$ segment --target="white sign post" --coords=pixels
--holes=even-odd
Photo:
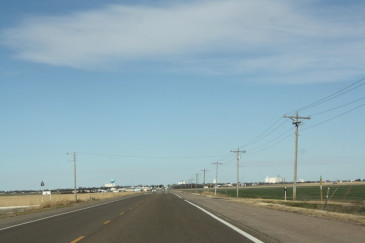
[[[43,190],[42,195],[49,195],[50,200],[51,202],[51,191],[44,191]]]
[[[42,204],[43,202],[43,194],[44,196],[43,191],[44,183],[45,182],[41,181],[42,193]]]

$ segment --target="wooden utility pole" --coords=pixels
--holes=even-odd
[[[240,154],[242,153],[246,153],[246,151],[240,151],[239,147],[237,151],[230,151],[237,154],[237,180],[236,193],[237,199],[239,196],[239,166]]]
[[[299,117],[298,112],[296,112],[296,116],[287,116],[285,115],[282,117],[286,118],[290,118],[293,122],[293,126],[294,124],[296,128],[295,135],[296,139],[295,140],[295,146],[294,165],[294,171],[293,188],[293,199],[295,202],[296,198],[296,191],[297,173],[297,160],[298,142],[298,126],[303,122],[299,120],[302,119],[312,119],[309,117]]]
[[[320,195],[321,203],[323,203],[323,198],[322,185],[322,176],[320,176]]]
[[[196,173],[196,179],[195,188],[197,188],[198,180],[199,173]]]
[[[200,170],[204,172],[204,176],[203,179],[204,177],[203,182],[203,186],[205,186],[205,174],[207,170],[206,169],[202,169],[204,170]]]
[[[77,201],[77,197],[76,182],[76,154],[74,151],[73,153],[74,169],[74,199],[76,203]],[[72,153],[67,153],[67,155],[68,155]]]
[[[217,162],[215,163],[211,163],[216,165],[216,171],[215,186],[215,194],[214,194],[216,197],[217,186],[217,182],[218,170],[218,166],[223,164],[221,163]]]

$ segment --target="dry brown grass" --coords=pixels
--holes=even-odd
[[[16,208],[12,209],[0,210],[0,218],[7,217],[36,212],[53,208],[61,207],[75,204],[73,194],[54,194],[50,196],[46,195],[45,196],[39,195],[23,195],[1,196],[0,199],[0,207],[11,207],[28,206],[28,208],[21,208],[23,209]],[[78,199],[78,203],[83,203],[89,201],[96,200],[100,200],[121,197],[133,194],[137,194],[137,192],[126,192],[114,193],[83,193],[77,195]]]

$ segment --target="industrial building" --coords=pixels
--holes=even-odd
[[[285,182],[285,178],[284,177],[280,177],[279,175],[276,177],[271,177],[267,176],[265,179],[265,183],[283,183]]]

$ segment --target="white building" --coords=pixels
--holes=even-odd
[[[285,178],[283,177],[278,176],[276,177],[271,177],[267,176],[265,179],[265,183],[283,183],[285,182]]]
[[[185,185],[187,183],[184,181],[180,181],[179,180],[178,185]]]
[[[117,183],[113,180],[111,180],[110,183],[105,184],[104,187],[112,188],[117,186]]]

